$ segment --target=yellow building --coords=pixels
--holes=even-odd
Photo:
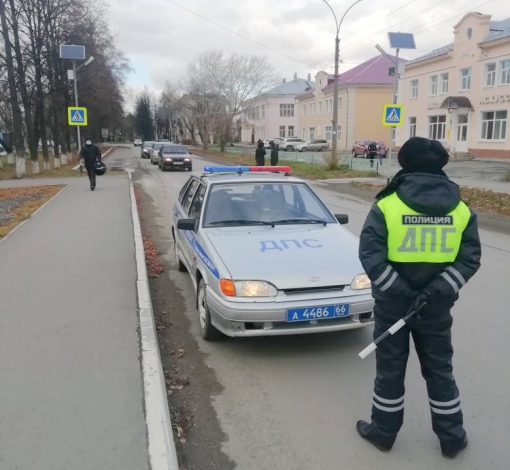
[[[395,67],[391,60],[383,56],[378,56],[340,75],[339,80],[339,107],[338,122],[339,126],[337,135],[338,149],[350,151],[356,141],[365,139],[382,140],[388,146],[392,130],[382,125],[382,117],[384,105],[392,102],[394,76],[390,74],[390,68]],[[333,133],[333,112],[334,76],[321,71],[316,74],[315,81],[315,88],[311,88],[296,98],[298,117],[298,136],[304,140],[317,139],[326,139],[331,145]]]

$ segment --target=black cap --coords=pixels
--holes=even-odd
[[[442,144],[438,141],[420,137],[413,137],[404,143],[398,154],[398,160],[404,171],[419,172],[432,172],[439,171],[449,162],[449,154]]]

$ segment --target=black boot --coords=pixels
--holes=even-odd
[[[380,436],[377,432],[373,425],[363,420],[357,421],[357,430],[360,436],[369,442],[382,452],[386,452],[390,451],[394,443],[395,439],[391,439]]]
[[[467,447],[468,443],[467,436],[465,436],[464,439],[461,444],[460,447],[454,448],[449,447],[451,446],[445,446],[441,445],[442,451],[442,455],[447,458],[452,459],[453,459],[463,450]]]

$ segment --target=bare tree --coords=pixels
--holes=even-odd
[[[212,125],[219,138],[222,152],[231,138],[232,123],[241,112],[242,103],[248,99],[258,95],[277,83],[278,79],[275,75],[274,70],[267,57],[235,53],[229,56],[220,50],[213,49],[198,55],[188,67],[186,86],[188,93],[197,101],[202,103],[207,102],[205,113],[212,118]],[[206,122],[211,126],[211,121]]]
[[[5,51],[5,59],[7,70],[10,98],[11,110],[12,108],[14,144],[16,151],[16,174],[19,179],[26,173],[25,164],[25,150],[22,127],[23,123],[21,109],[18,100],[16,85],[16,79],[14,71],[14,65],[13,61],[11,40],[8,27],[4,0],[0,0],[0,18]]]

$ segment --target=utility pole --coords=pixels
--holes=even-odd
[[[339,32],[344,19],[348,12],[358,3],[363,0],[357,0],[348,8],[339,22],[338,21],[335,13],[331,6],[327,0],[323,0],[331,11],[334,17],[336,25],[335,48],[335,61],[334,84],[333,122],[332,137],[332,146],[331,159],[328,165],[328,169],[334,169],[338,166],[339,160],[337,153],[338,141],[338,125],[339,77],[340,49],[340,45]],[[347,132],[346,135],[346,140],[347,138]]]
[[[74,91],[75,107],[79,107],[78,102],[79,102],[78,98],[77,79],[77,75],[76,62],[77,61],[73,60],[73,71]],[[81,133],[80,126],[76,126],[77,130],[77,137],[78,155],[80,155],[81,147]]]

